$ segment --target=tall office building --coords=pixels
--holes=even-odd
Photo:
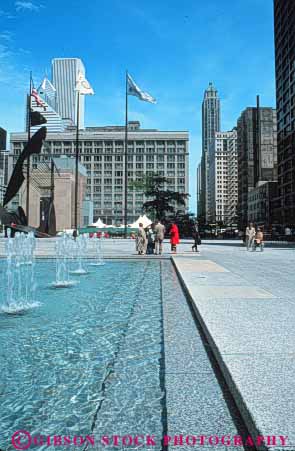
[[[0,204],[4,203],[3,202],[4,195],[7,187],[8,182],[11,172],[11,166],[12,160],[10,156],[10,152],[6,150],[7,146],[7,131],[0,127]]]
[[[274,0],[275,49],[276,75],[277,120],[278,132],[278,217],[281,223],[287,225],[295,226],[295,66],[294,62],[295,46],[295,4],[294,0]]]
[[[77,122],[77,93],[75,89],[79,71],[85,76],[85,67],[81,60],[77,58],[56,58],[52,60],[52,82],[56,90],[57,112],[61,117],[63,119],[70,120],[71,125],[75,125]],[[79,101],[79,126],[82,130],[84,127],[84,110],[85,96],[81,95]]]
[[[100,217],[106,224],[124,222],[124,187],[125,179],[124,175],[125,159],[124,149],[125,127],[119,126],[109,126],[107,127],[88,127],[80,133],[80,159],[87,172],[87,195],[94,204],[94,221]],[[189,193],[189,134],[185,131],[161,131],[153,129],[142,129],[139,122],[129,122],[128,147],[128,183],[140,180],[146,175],[157,173],[167,178],[169,182],[166,187],[172,190],[185,193]],[[40,155],[33,155],[31,159],[32,169],[36,167],[40,161],[49,161],[51,155],[57,156],[66,155],[74,158],[76,146],[76,131],[68,129],[62,133],[48,133],[42,151]],[[128,223],[134,222],[142,212],[142,204],[147,200],[142,192],[134,190],[128,190]],[[23,133],[12,133],[10,139],[14,165],[27,140],[27,135]],[[185,206],[175,206],[177,210],[188,212],[188,201]]]
[[[210,193],[208,189],[209,177],[209,165],[208,154],[210,143],[214,138],[216,132],[220,131],[220,100],[216,89],[211,82],[205,91],[202,106],[202,149],[201,170],[202,174],[201,179],[200,207],[200,216],[204,218],[207,223],[208,219],[208,211],[210,200]]]
[[[201,186],[201,163],[199,163],[197,167],[196,180],[196,213],[198,217],[200,210],[200,204]]]
[[[0,150],[4,150],[6,149],[7,141],[7,134],[6,130],[0,127]]]
[[[237,138],[237,133],[236,129],[226,132],[216,132],[214,138],[210,143],[208,153],[209,172],[208,177],[208,190],[209,194],[208,215],[208,221],[213,223],[220,222],[226,225],[230,225],[235,222],[237,199],[237,183],[238,179],[237,170],[237,154],[236,150]]]
[[[269,182],[277,180],[277,160],[276,123],[276,110],[268,107],[261,107],[259,108],[249,107],[243,111],[237,123],[238,168],[238,207],[239,227],[244,230],[249,220],[248,203],[249,205],[249,194],[254,188],[258,188],[262,182]]]
[[[43,124],[31,127],[31,134],[33,134],[39,129],[43,126],[47,126],[47,133],[62,132],[66,129],[65,124],[60,115],[44,100],[44,104],[46,108],[46,110],[42,107],[38,105],[35,99],[31,99],[31,106],[33,111],[38,111],[45,118],[47,122]],[[43,96],[39,96],[43,99]]]
[[[8,180],[12,171],[11,170],[12,157],[10,152],[6,150],[0,150],[0,168],[3,172],[2,177],[3,175],[3,184],[7,186]]]
[[[6,151],[7,141],[7,134],[6,130],[0,127],[0,204],[2,204],[5,191],[6,190],[8,173],[8,152]]]
[[[228,171],[227,175],[228,201],[227,209],[228,219],[230,225],[237,224],[237,216],[238,194],[238,163],[237,140],[237,130],[235,127],[232,131],[232,138],[228,142]]]
[[[51,108],[55,111],[57,111],[57,94],[56,89],[47,77],[45,77],[42,82],[38,89],[38,93]]]

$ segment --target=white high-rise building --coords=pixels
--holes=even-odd
[[[213,223],[220,222],[229,225],[235,221],[237,201],[237,185],[238,181],[237,166],[237,132],[235,128],[231,131],[225,132],[216,132],[214,140],[210,143],[208,156],[209,164],[208,190],[210,202],[208,206],[208,220]]]
[[[75,90],[78,73],[81,72],[85,77],[85,68],[83,62],[78,58],[56,58],[52,60],[52,79],[53,85],[56,89],[57,99],[57,111],[63,120],[70,120],[72,125],[76,125],[77,121],[77,91]],[[84,129],[84,107],[85,99],[83,95],[79,98],[79,128]]]
[[[31,107],[33,111],[38,111],[45,118],[47,122],[41,125],[31,126],[31,133],[32,135],[39,129],[43,126],[47,126],[47,133],[62,133],[65,129],[65,124],[60,116],[47,102],[43,101],[45,106],[46,110],[42,107],[38,105],[35,99],[31,99]]]
[[[237,137],[237,131],[235,127],[232,132],[233,134],[233,138],[228,140],[228,221],[229,225],[233,224],[237,224],[237,215],[238,193],[238,160]]]
[[[57,111],[57,96],[56,89],[47,77],[45,77],[42,82],[38,89],[39,94],[51,108],[55,111]]]

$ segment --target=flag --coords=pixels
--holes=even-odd
[[[47,121],[46,118],[40,113],[36,111],[32,111],[31,109],[30,120],[31,126],[34,126],[41,125],[48,122]]]
[[[31,95],[35,100],[38,106],[43,107],[44,109],[44,111],[46,111],[46,107],[44,102],[42,100],[38,94],[37,90],[34,87],[31,92]]]
[[[87,80],[86,81],[85,77],[80,70],[78,73],[78,77],[76,82],[76,86],[75,90],[84,95],[94,95],[94,92],[91,86]]]
[[[137,97],[141,100],[145,101],[156,104],[156,101],[151,95],[146,92],[142,91],[136,84],[129,74],[127,74],[127,81],[128,89],[127,91],[128,95],[132,95]]]

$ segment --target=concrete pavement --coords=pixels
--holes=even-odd
[[[203,329],[244,420],[252,436],[276,436],[276,439],[266,439],[261,441],[261,449],[270,448],[277,451],[282,449],[295,450],[295,394],[294,385],[295,363],[295,300],[294,296],[295,288],[294,270],[295,256],[295,249],[265,249],[265,252],[248,252],[242,247],[210,244],[202,246],[202,253],[200,257],[190,258],[181,255],[173,258],[177,271]]]

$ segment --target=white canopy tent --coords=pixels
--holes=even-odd
[[[139,216],[139,217],[134,223],[129,225],[129,227],[134,228],[139,228],[139,224],[142,223],[144,228],[145,228],[151,225],[152,223],[152,221],[145,215],[141,216]]]
[[[103,223],[99,217],[98,220],[94,223],[91,224],[91,226],[96,226],[94,227],[102,228],[106,227],[106,224]]]

